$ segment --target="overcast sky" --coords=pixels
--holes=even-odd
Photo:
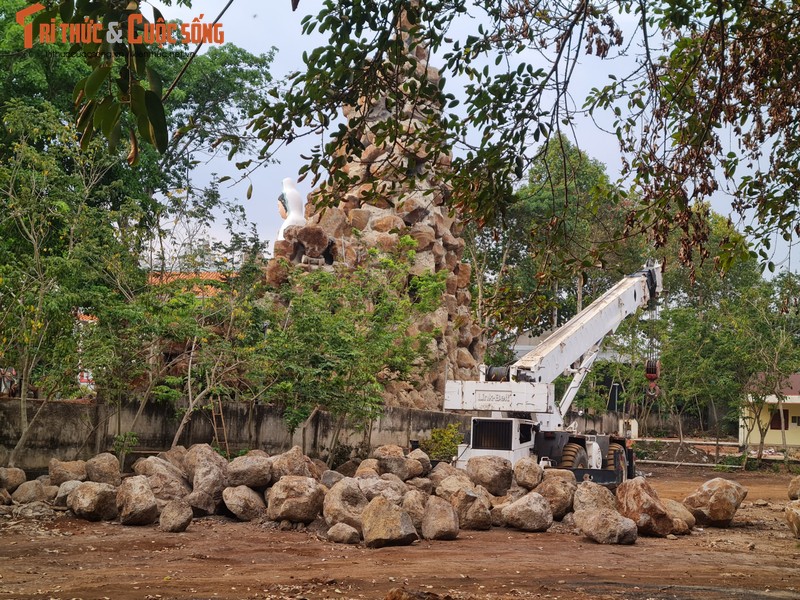
[[[274,46],[278,50],[271,71],[273,78],[279,80],[291,71],[302,69],[302,51],[311,49],[322,41],[321,36],[311,37],[301,35],[301,18],[307,14],[316,13],[320,5],[319,0],[300,0],[298,11],[292,13],[290,0],[272,0],[263,3],[250,0],[235,0],[222,18],[226,41],[237,45],[255,54],[266,53]],[[238,199],[245,207],[249,219],[257,224],[261,238],[273,241],[281,223],[277,210],[277,198],[281,191],[281,180],[285,177],[295,177],[302,163],[300,156],[308,147],[297,143],[283,148],[276,157],[281,164],[265,166],[253,175],[254,192],[251,200],[245,200],[247,184],[230,187],[222,183],[221,193],[229,199]],[[612,179],[619,175],[621,160],[616,138],[600,131],[588,120],[578,121],[577,134],[579,145],[588,155],[605,163]],[[573,93],[578,106],[582,105],[583,99],[591,87],[605,84],[609,73],[622,69],[628,71],[633,63],[626,65],[587,57],[582,70],[578,70],[573,78]],[[195,0],[192,9],[159,6],[167,19],[176,18],[189,22],[202,14],[204,23],[213,21],[225,6],[227,0]],[[223,156],[200,168],[200,173],[237,176],[238,172]],[[775,240],[778,248],[774,262],[787,266],[787,245],[781,240]],[[727,216],[730,211],[730,201],[724,197],[712,202],[715,210]],[[800,252],[794,247],[791,267],[796,273],[800,265]],[[297,186],[304,196],[311,191],[307,182],[302,182]]]

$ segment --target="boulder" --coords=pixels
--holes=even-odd
[[[429,478],[418,477],[409,480],[405,482],[407,488],[412,489],[417,489],[421,491],[427,495],[431,495],[434,491],[434,487],[432,482]]]
[[[459,531],[459,518],[456,510],[450,502],[435,496],[428,498],[423,516],[420,530],[424,539],[435,540],[452,540],[457,538]]]
[[[513,471],[511,462],[504,458],[496,456],[476,456],[469,459],[466,470],[469,477],[476,485],[480,485],[487,489],[490,493],[497,496],[501,496],[505,495],[512,483]]]
[[[153,523],[158,519],[159,513],[156,498],[149,486],[146,476],[134,476],[125,479],[116,491],[116,504],[120,520],[123,525],[148,525]]]
[[[672,518],[656,492],[643,477],[637,477],[623,482],[618,486],[616,491],[618,511],[624,516],[634,521],[640,534],[664,537],[672,532],[674,526]]]
[[[354,528],[344,523],[336,523],[328,530],[327,535],[329,540],[335,543],[354,545],[360,543],[361,539],[360,533]]]
[[[574,472],[566,469],[549,468],[544,470],[543,481],[549,479],[554,478],[558,478],[566,480],[573,483],[577,484],[577,481]]]
[[[359,480],[347,477],[341,480],[333,485],[325,496],[323,503],[323,516],[329,526],[338,523],[343,523],[355,529],[359,534],[362,530],[362,514],[369,502],[361,489]]]
[[[0,467],[0,488],[4,488],[11,494],[23,483],[27,480],[24,470],[18,468],[8,467]]]
[[[359,466],[362,461],[359,459],[351,459],[336,467],[335,472],[339,473],[346,477],[353,477],[356,473]]]
[[[605,508],[616,511],[616,500],[612,492],[606,487],[590,481],[583,481],[576,487],[573,499],[573,511],[578,512],[584,510],[592,511]]]
[[[27,481],[18,486],[14,492],[11,495],[13,502],[17,504],[25,504],[35,502],[43,502],[46,498],[44,487],[40,481],[36,480]]]
[[[785,515],[791,531],[795,538],[800,539],[800,500],[796,500],[788,503],[785,508]]]
[[[147,477],[149,486],[154,494],[161,509],[162,507],[171,500],[184,498],[190,494],[192,490],[188,483],[183,478],[174,478],[164,473],[156,473]]]
[[[51,519],[56,516],[56,512],[46,503],[42,501],[37,501],[21,505],[15,507],[12,513],[13,517],[18,518],[42,520]]]
[[[318,479],[319,475],[316,467],[311,459],[303,454],[300,446],[295,446],[288,451],[279,455],[272,457],[272,481],[276,483],[281,477],[288,476],[310,477]]]
[[[731,523],[738,508],[747,495],[747,489],[737,482],[722,478],[715,478],[706,482],[692,494],[685,498],[683,503],[692,513],[696,520],[697,524],[701,526],[728,527]]]
[[[474,491],[475,486],[470,479],[459,474],[452,475],[444,479],[436,486],[435,491],[436,495],[449,501],[456,492],[463,489]]]
[[[441,482],[448,477],[455,475],[459,475],[468,479],[468,475],[464,472],[445,462],[439,462],[433,468],[427,477],[433,482],[434,487],[438,487]]]
[[[378,473],[382,475],[388,473],[393,474],[403,481],[404,481],[410,478],[409,468],[407,464],[407,460],[403,457],[391,456],[387,456],[378,459]]]
[[[796,500],[800,499],[800,475],[791,479],[788,489],[788,496],[790,500]],[[0,487],[2,487],[2,474],[1,476],[2,469],[0,469]]]
[[[186,456],[185,463],[192,482],[192,492],[183,498],[192,506],[195,516],[202,516],[215,514],[222,505],[222,492],[227,486],[227,461],[208,444],[196,444],[189,449]]]
[[[225,506],[241,521],[251,521],[257,519],[265,513],[266,505],[262,496],[251,488],[245,485],[236,486],[225,488],[222,493]]]
[[[330,489],[337,483],[346,477],[345,475],[336,471],[330,470],[325,470],[321,476],[321,483]]]
[[[139,459],[132,465],[133,472],[137,475],[144,475],[149,477],[158,474],[174,479],[178,479],[185,482],[188,486],[189,479],[185,469],[180,469],[171,462],[163,458],[154,456]]]
[[[44,501],[48,503],[53,504],[58,494],[59,486],[48,485],[44,485],[44,493],[45,497]]]
[[[110,484],[91,482],[83,482],[67,496],[67,507],[79,518],[91,521],[112,520],[119,516],[116,502],[116,488]]]
[[[545,531],[553,524],[553,517],[550,504],[546,498],[536,492],[530,492],[520,499],[506,505],[502,509],[502,519],[508,527],[532,532]]]
[[[379,475],[378,471],[379,467],[378,459],[369,458],[360,462],[356,469],[355,474],[356,477],[370,477]]]
[[[357,480],[361,490],[365,497],[369,501],[380,495],[385,497],[393,503],[399,506],[402,502],[403,498],[407,491],[407,488],[403,482],[398,479],[392,479],[390,475],[385,475],[380,477],[360,478]]]
[[[634,521],[621,515],[617,510],[605,507],[598,507],[591,509],[580,510],[573,513],[575,525],[583,535],[600,544],[634,544],[638,536],[638,528]]]
[[[156,457],[172,465],[181,473],[187,473],[186,458],[187,460],[188,450],[183,446],[178,445],[164,452],[159,453]]]
[[[533,457],[524,457],[515,463],[513,472],[516,483],[527,490],[531,490],[540,484],[544,476],[544,470]]]
[[[578,485],[564,478],[554,477],[545,479],[540,485],[536,487],[535,491],[546,499],[550,503],[553,519],[559,521],[568,513],[572,511],[573,507],[573,497]]]
[[[48,472],[52,485],[60,485],[66,481],[76,480],[84,482],[87,478],[86,465],[85,461],[60,461],[57,459],[53,458],[49,461],[48,468]]]
[[[373,451],[370,458],[373,458],[379,460],[383,458],[395,457],[396,458],[405,458],[405,453],[403,448],[397,445],[392,445],[390,444],[377,447]]]
[[[229,487],[246,486],[253,488],[265,488],[270,485],[272,478],[272,459],[260,455],[247,453],[247,455],[236,457],[227,466],[228,483]]]
[[[428,455],[421,449],[417,448],[409,453],[408,458],[416,460],[420,462],[423,468],[423,472],[422,475],[425,475],[429,473],[432,467],[430,459]]]
[[[85,464],[87,480],[99,483],[107,483],[114,486],[119,486],[121,482],[120,466],[118,458],[114,455],[110,453],[102,453],[88,460]]]
[[[464,487],[452,494],[449,500],[454,507],[457,513],[459,521],[459,527],[462,529],[477,530],[486,530],[490,529],[492,524],[491,513],[491,502],[487,499],[486,495],[481,493],[478,489],[471,489]]]
[[[413,458],[407,458],[405,462],[408,472],[408,474],[404,481],[415,478],[419,477],[426,473],[426,470],[422,463],[418,460]]]
[[[365,544],[368,548],[378,548],[388,546],[409,545],[419,538],[410,516],[397,505],[382,496],[377,496],[368,504],[363,513],[363,532]]]
[[[182,499],[175,499],[167,502],[161,511],[159,519],[159,528],[163,531],[173,533],[183,532],[187,529],[193,518],[193,511],[189,503]]]
[[[409,514],[416,529],[420,532],[421,528],[426,506],[429,496],[418,490],[409,490],[405,495],[402,501],[401,508]]]
[[[285,475],[268,490],[267,510],[269,519],[276,521],[289,521],[295,523],[311,523],[322,512],[325,493],[325,488],[315,478],[292,475]]]
[[[6,488],[0,488],[0,506],[9,506],[13,504],[13,500],[11,495]]]
[[[68,481],[61,484],[58,489],[58,492],[53,502],[54,506],[61,507],[67,507],[67,498],[70,493],[82,483],[82,482],[74,480],[75,481]]]
[[[669,499],[662,500],[669,514],[673,518],[673,522],[676,520],[682,521],[685,525],[683,528],[680,524],[676,524],[676,530],[672,532],[685,534],[695,527],[696,520],[692,513],[688,510],[684,504],[675,500]]]

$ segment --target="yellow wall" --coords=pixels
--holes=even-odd
[[[788,412],[786,435],[786,442],[787,446],[800,446],[800,403],[784,403],[781,408]],[[765,441],[766,447],[781,447],[783,443],[782,434],[780,429],[768,429]],[[750,434],[749,444],[751,447],[757,447],[760,440],[760,435],[756,427]],[[740,423],[740,444],[744,445],[746,432],[743,423]],[[771,418],[769,410],[765,408],[762,415],[762,421],[767,424]],[[776,408],[772,403],[769,408]]]

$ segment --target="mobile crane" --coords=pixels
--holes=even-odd
[[[565,324],[548,336],[533,350],[508,367],[490,367],[479,365],[480,381],[448,381],[446,385],[444,409],[488,413],[492,416],[472,416],[469,443],[459,445],[456,465],[462,468],[471,457],[484,455],[501,456],[514,464],[523,457],[535,456],[541,465],[572,469],[579,481],[587,479],[606,485],[614,485],[635,475],[632,450],[626,447],[626,438],[611,435],[578,433],[575,424],[565,426],[565,418],[582,382],[598,355],[604,337],[614,332],[624,319],[642,307],[654,304],[662,289],[661,264],[650,261],[642,269],[624,278]],[[556,400],[554,381],[561,373],[573,374],[572,379],[560,401]],[[649,359],[646,366],[647,377],[653,386],[659,370],[657,360]]]

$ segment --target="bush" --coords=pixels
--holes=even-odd
[[[464,438],[463,434],[459,431],[459,424],[453,423],[444,428],[436,428],[432,429],[430,438],[426,439],[420,440],[420,448],[428,455],[431,460],[445,461],[450,462],[458,451],[458,445],[462,442]]]

